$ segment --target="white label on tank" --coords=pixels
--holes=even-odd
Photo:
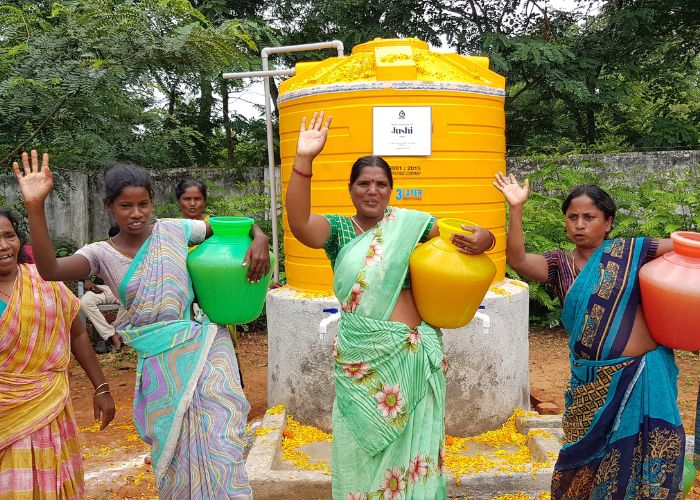
[[[403,107],[394,106],[390,107],[373,107],[373,155],[384,156],[430,156],[432,152],[431,136],[432,128],[432,108],[427,106],[409,106]]]

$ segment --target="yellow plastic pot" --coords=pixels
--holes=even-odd
[[[473,222],[451,218],[444,218],[437,221],[440,232],[439,236],[417,247],[411,255],[409,265],[413,294],[419,313],[425,322],[439,328],[459,328],[469,323],[478,309],[496,274],[496,267],[486,254],[472,255],[462,254],[449,239],[455,233],[469,234],[461,225],[474,226]]]

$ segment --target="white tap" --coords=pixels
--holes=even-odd
[[[340,312],[335,312],[326,317],[322,319],[319,325],[319,340],[325,340],[325,335],[327,331],[328,325],[339,320],[341,316]]]
[[[488,334],[490,328],[491,322],[490,318],[486,313],[479,311],[477,311],[474,316],[474,319],[478,319],[482,322],[483,332],[484,334]]]

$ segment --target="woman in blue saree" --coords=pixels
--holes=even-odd
[[[381,158],[371,156],[358,159],[351,169],[349,191],[356,213],[353,217],[313,214],[310,210],[310,183],[313,161],[325,144],[330,118],[324,123],[322,114],[314,114],[308,127],[302,122],[293,171],[288,187],[286,209],[291,230],[298,240],[309,247],[325,249],[334,269],[334,293],[341,304],[342,312],[334,351],[336,399],[333,409],[333,437],[332,478],[334,499],[425,499],[446,498],[446,484],[442,469],[445,402],[442,341],[440,331],[423,322],[415,306],[407,272],[409,256],[417,244],[439,234],[433,218],[427,213],[388,206],[393,184],[390,166]],[[465,253],[478,253],[487,250],[494,240],[490,231],[471,226],[472,236],[453,236],[453,242]]]
[[[23,173],[15,162],[14,168],[27,209],[37,268],[44,279],[59,281],[76,279],[94,274],[102,278],[128,311],[128,320],[117,328],[118,333],[139,354],[134,397],[134,424],[141,438],[151,446],[152,464],[161,498],[228,498],[247,499],[252,497],[243,460],[243,437],[249,406],[241,387],[232,339],[225,327],[210,323],[205,316],[196,318],[192,316],[193,291],[186,264],[189,244],[201,243],[211,230],[206,222],[178,219],[151,220],[153,195],[149,173],[137,166],[129,164],[115,164],[105,172],[106,208],[120,229],[118,236],[84,246],[71,256],[56,259],[44,216],[44,202],[52,188],[52,177],[46,153],[40,166],[36,152],[32,150],[32,162],[23,154]],[[252,230],[254,240],[245,259],[249,266],[248,279],[258,280],[269,271],[268,240],[256,225]]]
[[[552,483],[552,497],[565,499],[642,498],[676,498],[680,496],[685,442],[685,435],[676,401],[678,371],[672,351],[655,343],[650,335],[641,309],[638,270],[645,262],[672,250],[672,241],[646,238],[607,239],[616,210],[613,200],[597,186],[589,185],[575,188],[563,203],[567,234],[576,246],[572,252],[557,250],[543,254],[526,254],[522,222],[522,211],[529,192],[528,180],[521,186],[515,177],[498,174],[494,185],[503,193],[510,208],[507,255],[509,265],[522,276],[553,286],[563,305],[562,322],[569,335],[571,377],[565,396],[565,411],[563,417],[565,440],[555,466]]]

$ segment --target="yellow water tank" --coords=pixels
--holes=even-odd
[[[280,114],[281,181],[284,200],[294,158],[301,119],[321,110],[334,117],[325,148],[314,162],[310,207],[314,213],[351,215],[355,213],[348,191],[348,183],[351,166],[358,157],[374,154],[384,157],[391,166],[394,180],[391,205],[429,212],[435,216],[467,219],[493,231],[498,241],[489,255],[497,267],[496,281],[503,281],[505,272],[505,208],[502,196],[491,184],[496,172],[505,170],[505,78],[488,69],[489,58],[432,52],[424,41],[410,39],[377,39],[354,47],[351,56],[296,64],[296,75],[281,83],[278,103]],[[292,288],[312,292],[326,292],[332,290],[332,270],[323,250],[312,250],[299,243],[291,232],[284,212],[284,246],[287,283]]]

